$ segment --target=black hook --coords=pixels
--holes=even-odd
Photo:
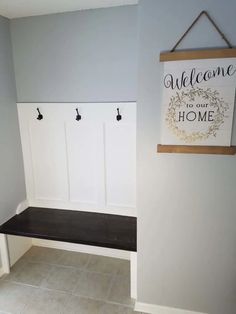
[[[81,115],[79,113],[78,108],[76,108],[77,115],[76,116],[76,120],[79,121],[82,119]]]
[[[43,118],[43,116],[40,111],[38,107],[37,109],[38,113],[38,117],[37,118],[38,120],[42,120]]]
[[[122,115],[120,115],[119,108],[117,108],[117,113],[118,113],[116,117],[117,121],[120,121],[122,119]]]

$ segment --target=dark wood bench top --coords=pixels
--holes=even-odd
[[[133,251],[137,251],[136,237],[137,221],[135,217],[131,217],[116,215],[77,211],[34,207],[29,207],[22,213],[13,217],[1,226],[0,227],[0,233],[35,238],[37,238],[74,243],[97,246],[124,250]]]

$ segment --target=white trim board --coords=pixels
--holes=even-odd
[[[162,306],[151,304],[139,302],[136,301],[135,306],[135,311],[138,311],[151,314],[208,314],[206,313],[198,312],[175,308]]]
[[[7,235],[8,248],[9,254],[10,265],[11,267],[28,251],[32,246],[32,239],[27,237],[18,236],[12,235]]]
[[[132,254],[128,251],[100,247],[87,245],[64,242],[57,241],[32,238],[32,245],[34,246],[38,246],[57,249],[65,250],[84,253],[90,254],[99,255],[110,257],[123,259],[128,260],[130,260],[130,254]]]
[[[7,237],[8,236],[4,234],[0,234],[0,248],[1,260],[2,268],[4,273],[10,273],[10,266],[9,251]]]
[[[78,206],[78,203],[66,202],[62,201],[46,200],[30,200],[28,206],[29,207],[33,207],[48,208],[57,209],[68,210],[81,211],[98,213],[116,215],[121,215],[126,216],[137,217],[136,209],[134,208],[128,207],[130,208],[120,207],[118,211],[116,208],[112,208],[112,207],[105,209],[100,209],[99,207],[95,207],[95,208],[85,206],[85,207]]]
[[[130,276],[131,294],[131,298],[135,300],[137,299],[137,252],[131,252],[130,255]]]

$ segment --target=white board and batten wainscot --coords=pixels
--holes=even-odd
[[[27,195],[29,206],[87,211],[132,216],[136,216],[136,103],[132,102],[125,103],[18,103],[18,111],[25,172]],[[122,117],[121,121],[117,121],[117,107]],[[76,108],[81,116],[81,120],[76,120]],[[44,119],[38,120],[38,108]]]
[[[121,102],[119,103],[17,103],[26,185],[27,199],[18,206],[16,213],[18,214],[28,207],[36,207],[62,209],[93,212],[136,217],[136,102]],[[0,239],[0,249],[3,261],[2,273],[9,273],[12,265],[33,245],[121,258],[130,259],[131,275],[131,294],[132,298],[137,298],[137,256],[136,252],[82,244],[23,237],[15,237],[11,235],[1,234]],[[75,120],[80,114],[81,120]],[[117,120],[118,113],[122,118]],[[41,113],[43,119],[38,119]]]

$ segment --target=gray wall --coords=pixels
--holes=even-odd
[[[18,102],[70,102],[129,101],[136,100],[137,58],[137,6],[126,6],[114,8],[80,11],[76,12],[11,20],[11,24],[17,88]]]
[[[161,105],[161,82],[163,67],[158,61],[160,51],[170,50],[200,11],[204,9],[208,11],[232,42],[236,45],[236,2],[232,0],[225,2],[221,0],[141,0],[139,7],[139,30],[140,34],[139,51],[138,118],[138,277],[138,301],[215,314],[231,314],[236,313],[236,247],[235,243],[236,235],[236,157],[201,155],[156,154],[156,146],[160,141]],[[212,26],[203,18],[183,43],[182,48],[216,47],[225,45],[219,35],[213,32]]]
[[[22,154],[20,142],[16,103],[16,92],[12,58],[12,51],[10,35],[10,24],[9,20],[0,16],[0,223],[1,223],[15,213],[15,210],[18,204],[25,199],[25,187],[23,169]]]

